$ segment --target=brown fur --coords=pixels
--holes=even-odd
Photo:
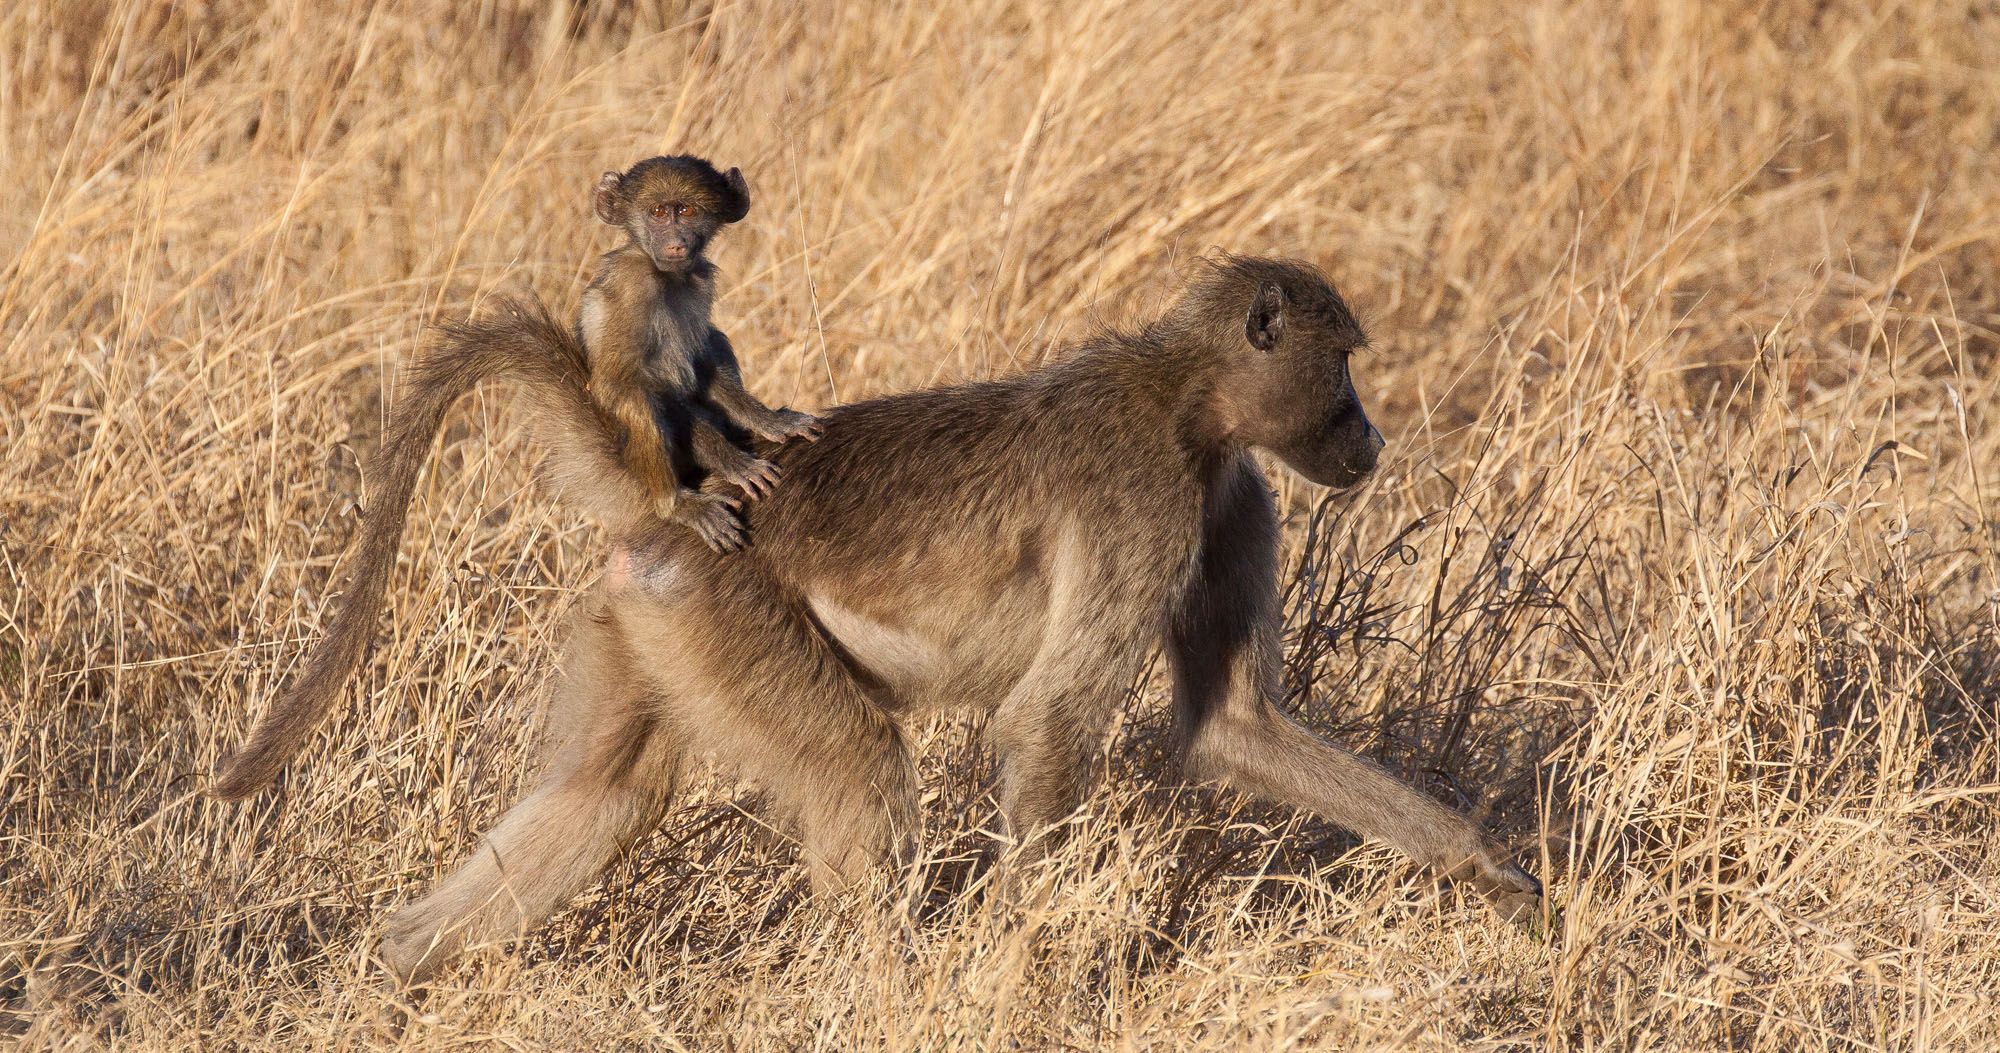
[[[709,322],[715,270],[703,254],[708,241],[723,225],[742,219],[749,207],[748,189],[736,168],[723,175],[702,159],[680,156],[646,159],[623,174],[605,173],[595,191],[594,208],[600,219],[627,232],[628,243],[602,257],[580,307],[578,329],[589,354],[591,395],[624,429],[624,464],[646,490],[661,517],[687,525],[717,552],[735,551],[745,541],[731,500],[688,485],[704,474],[716,475],[749,497],[764,497],[780,478],[778,468],[739,445],[745,432],[770,441],[821,435],[819,419],[787,409],[771,409],[746,390],[729,340]]]
[[[1318,738],[1278,711],[1280,651],[1275,508],[1248,447],[1265,447],[1310,480],[1344,486],[1372,470],[1381,441],[1357,401],[1345,367],[1363,332],[1329,283],[1312,268],[1284,261],[1230,257],[1212,262],[1163,316],[1137,333],[1101,337],[1060,363],[1003,380],[911,393],[833,410],[822,443],[780,451],[788,484],[747,511],[757,546],[716,559],[685,532],[612,518],[621,539],[610,572],[587,599],[557,704],[554,752],[539,786],[505,816],[470,862],[389,921],[382,954],[398,977],[420,980],[463,945],[517,935],[587,885],[618,850],[656,823],[686,758],[712,753],[763,782],[797,825],[817,885],[844,886],[917,835],[916,779],[900,723],[921,709],[955,705],[989,712],[1005,816],[1016,839],[1031,844],[1076,804],[1117,702],[1154,645],[1164,643],[1173,669],[1176,726],[1188,773],[1313,810],[1479,888],[1509,917],[1533,911],[1541,890],[1470,822],[1363,759]],[[586,472],[603,446],[571,392],[538,399],[558,463]]]
[[[443,324],[406,372],[402,393],[376,458],[371,499],[352,558],[349,585],[331,630],[315,647],[304,670],[257,723],[248,741],[226,764],[208,792],[225,800],[245,797],[266,785],[317,724],[368,651],[415,484],[449,406],[483,382],[495,379],[511,379],[532,393],[531,405],[552,451],[547,470],[564,495],[622,532],[654,521],[652,509],[623,470],[617,426],[586,393],[589,371],[583,346],[572,331],[537,303],[517,305],[497,318]]]

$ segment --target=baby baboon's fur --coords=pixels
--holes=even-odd
[[[842,886],[917,834],[916,783],[900,721],[929,706],[985,709],[1000,767],[1000,802],[1014,837],[1029,843],[1074,806],[1118,700],[1154,645],[1164,643],[1173,668],[1175,722],[1188,773],[1313,810],[1481,890],[1510,918],[1534,910],[1541,890],[1470,822],[1367,761],[1318,738],[1276,709],[1281,665],[1275,507],[1248,447],[1264,447],[1315,483],[1348,485],[1372,470],[1381,444],[1347,378],[1347,354],[1365,338],[1343,301],[1320,273],[1296,262],[1228,256],[1208,263],[1176,303],[1140,332],[1098,338],[1061,362],[999,381],[915,392],[833,410],[823,442],[781,451],[788,484],[748,510],[757,546],[716,559],[689,534],[619,509],[610,477],[588,479],[607,445],[572,393],[532,376],[557,462],[621,533],[611,570],[587,598],[566,663],[546,774],[460,869],[389,921],[382,954],[398,977],[421,979],[463,945],[516,935],[586,887],[619,850],[658,822],[685,758],[713,753],[764,782],[799,829],[816,884]],[[549,337],[532,327],[462,344],[468,355],[563,357],[528,345]],[[246,750],[267,773],[298,740],[275,735],[267,758]]]

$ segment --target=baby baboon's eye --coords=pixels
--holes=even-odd
[[[682,203],[675,206],[676,214],[682,217],[687,217],[692,215],[694,211],[693,205]]]
[[[651,210],[651,215],[656,218],[664,218],[669,214],[670,208],[666,203],[658,203]]]

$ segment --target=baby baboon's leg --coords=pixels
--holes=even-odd
[[[1540,885],[1492,846],[1476,825],[1370,762],[1317,737],[1272,706],[1281,678],[1281,629],[1275,581],[1276,519],[1261,478],[1247,471],[1222,488],[1211,508],[1198,578],[1171,631],[1168,650],[1174,672],[1176,719],[1189,774],[1311,810],[1366,836],[1386,841],[1437,871],[1474,884],[1505,917],[1521,920],[1539,904]]]
[[[741,490],[750,499],[766,497],[780,480],[782,473],[775,465],[737,446],[702,412],[691,413],[691,446],[696,461],[702,468]]]
[[[883,858],[903,855],[918,832],[916,775],[900,729],[889,713],[871,699],[801,611],[784,601],[753,567],[738,563],[692,568],[671,582],[659,577],[648,590],[647,615],[632,621],[633,642],[674,641],[674,657],[647,667],[665,710],[696,752],[711,752],[766,786],[780,810],[799,823],[803,855],[817,887],[828,892],[850,886]]]
[[[578,616],[551,713],[550,761],[533,791],[506,813],[474,855],[424,899],[397,912],[387,924],[381,952],[393,972],[408,983],[423,980],[462,947],[516,935],[536,925],[593,882],[617,853],[657,824],[671,794],[680,752],[653,712],[605,604],[601,595]]]

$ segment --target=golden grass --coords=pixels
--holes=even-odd
[[[2000,15],[1980,1],[1683,3],[1076,3],[587,5],[512,0],[294,3],[15,0],[0,20],[0,961],[0,1037],[35,1047],[906,1049],[1981,1049],[2000,1036],[2000,687],[2000,434],[1991,375],[2000,359]],[[1560,919],[1547,940],[1515,932],[1381,850],[1313,820],[1172,781],[1157,681],[1140,685],[1074,836],[1017,927],[986,916],[967,862],[990,818],[975,730],[947,718],[926,733],[928,879],[916,923],[868,902],[813,902],[786,839],[753,817],[751,789],[707,779],[599,890],[521,946],[476,955],[419,1005],[384,991],[366,957],[377,921],[458,859],[523,784],[555,639],[605,545],[531,481],[535,450],[497,391],[463,406],[421,497],[382,643],[341,714],[272,793],[236,807],[194,793],[329,616],[328,584],[366,483],[356,467],[425,322],[513,286],[572,303],[585,262],[610,242],[585,205],[596,172],[681,148],[745,168],[757,203],[718,247],[728,291],[717,310],[762,394],[809,407],[1023,368],[1072,336],[1157,306],[1187,258],[1214,247],[1305,256],[1330,268],[1375,333],[1358,383],[1393,445],[1376,480],[1329,504],[1274,475],[1288,510],[1294,703],[1314,723],[1492,822],[1547,879]]]

